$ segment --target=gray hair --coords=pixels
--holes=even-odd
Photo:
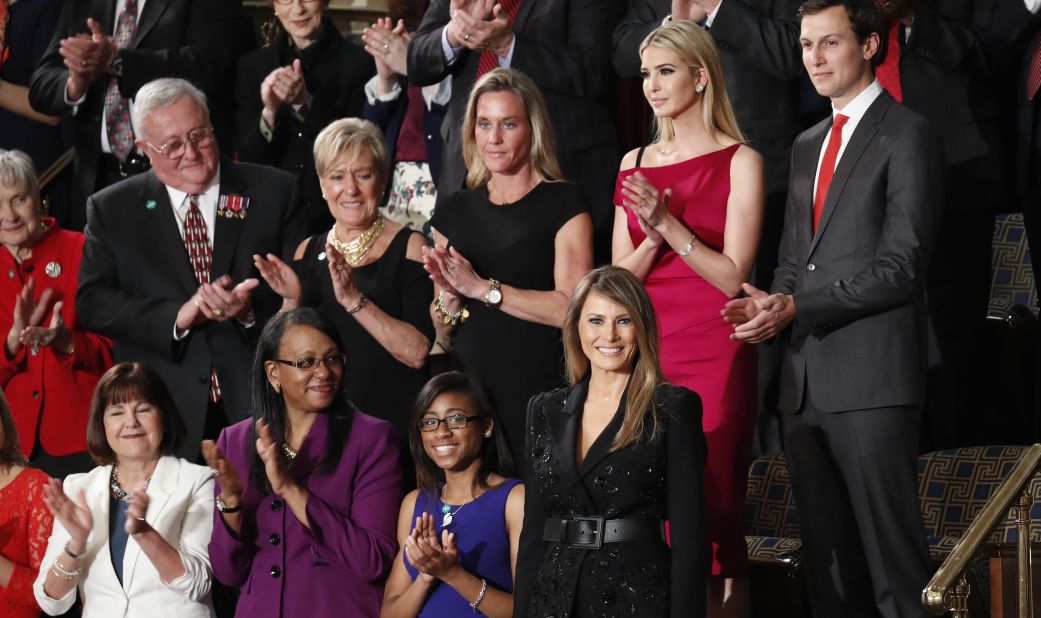
[[[206,96],[201,90],[186,80],[179,78],[160,78],[147,83],[138,90],[134,98],[132,113],[132,123],[135,129],[140,132],[145,117],[152,112],[172,105],[186,95],[192,99],[209,115],[208,106]]]
[[[36,207],[40,207],[38,179],[31,159],[27,154],[19,150],[6,150],[0,149],[0,185],[20,187],[28,191],[31,195]]]

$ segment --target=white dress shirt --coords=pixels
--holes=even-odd
[[[835,164],[837,170],[839,162],[856,128],[870,106],[884,90],[876,79],[862,91],[842,109],[833,108],[832,118],[839,113],[849,118],[842,128],[841,135],[841,142]],[[816,189],[819,177],[821,164],[831,138],[830,129],[822,145],[818,160],[814,181],[814,201],[816,198]]]

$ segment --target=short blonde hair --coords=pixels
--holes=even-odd
[[[541,180],[555,181],[563,178],[557,159],[553,131],[544,100],[537,86],[528,76],[516,70],[508,68],[496,68],[480,78],[471,91],[467,104],[462,131],[462,150],[467,172],[466,184],[468,188],[475,189],[487,183],[491,174],[480,155],[475,136],[478,100],[484,93],[509,92],[518,97],[527,113],[531,132],[531,143],[529,153],[529,164],[532,170]]]
[[[707,73],[707,81],[703,93],[703,121],[710,134],[722,133],[741,143],[747,142],[740,130],[726,90],[720,59],[713,39],[703,28],[688,20],[674,20],[652,31],[641,44],[639,51],[640,55],[651,45],[675,52],[694,75],[699,68]],[[656,141],[669,142],[676,136],[671,118],[655,116]]]
[[[317,175],[322,177],[333,164],[342,159],[353,161],[358,159],[364,150],[371,154],[380,185],[384,185],[389,176],[389,159],[383,135],[377,127],[369,121],[357,118],[342,118],[332,122],[319,133],[314,142],[313,153]]]
[[[659,433],[659,426],[655,402],[656,389],[665,382],[659,359],[658,328],[656,314],[651,300],[640,280],[629,271],[616,266],[608,265],[593,270],[581,279],[569,301],[562,327],[562,332],[567,380],[572,384],[579,382],[590,372],[590,361],[583,349],[579,333],[579,324],[583,307],[590,294],[595,293],[623,307],[630,317],[636,337],[637,352],[633,362],[626,398],[626,409],[622,425],[613,441],[611,450],[617,450],[642,439],[649,420],[651,439]]]

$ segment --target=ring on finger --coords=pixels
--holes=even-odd
[[[463,39],[465,41],[469,41],[470,39],[470,35],[469,33],[465,33]]]
[[[385,42],[382,48],[384,54],[389,54],[389,44]]]
[[[212,311],[215,316],[220,317],[224,317],[225,313],[226,312],[222,309],[218,308],[213,308]]]

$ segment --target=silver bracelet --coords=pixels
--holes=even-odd
[[[476,615],[478,606],[480,605],[484,598],[487,590],[488,585],[486,580],[482,578],[482,585],[479,593],[475,601],[469,603],[470,607]]]
[[[694,248],[694,244],[697,237],[693,233],[691,237],[686,245],[676,251],[678,255],[682,257],[686,257],[691,254]]]

